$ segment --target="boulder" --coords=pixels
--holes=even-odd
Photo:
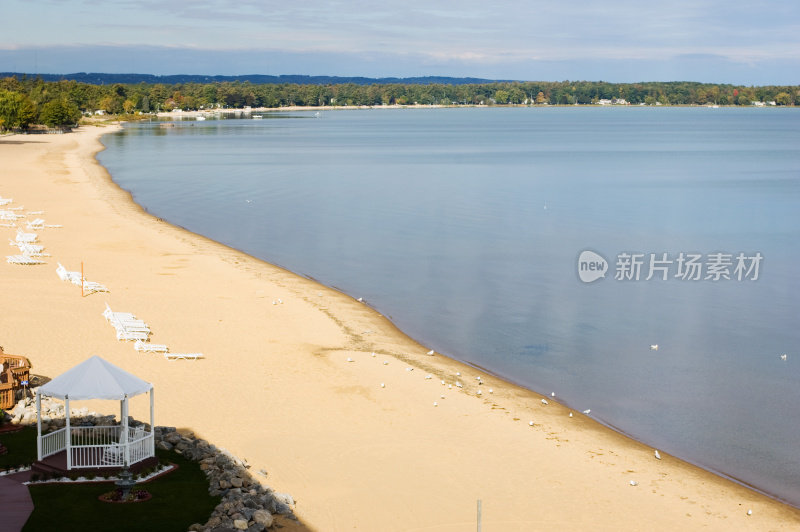
[[[238,520],[234,520],[234,528],[237,530],[247,530],[248,528],[248,523],[246,520],[240,519],[236,519]]]
[[[256,510],[253,514],[253,520],[257,523],[263,525],[266,529],[272,526],[274,519],[270,513],[265,510]]]

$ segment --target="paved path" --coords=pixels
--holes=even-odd
[[[28,519],[34,507],[28,488],[23,482],[28,481],[30,477],[30,471],[0,477],[0,511],[2,514],[2,519],[0,519],[0,532],[20,532]]]

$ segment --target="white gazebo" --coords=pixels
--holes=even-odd
[[[97,356],[93,356],[37,389],[36,397],[38,437],[37,442],[38,461],[65,450],[67,469],[82,468],[125,467],[155,456],[154,435],[154,404],[153,385],[127,372]],[[71,426],[70,400],[85,400],[90,399],[119,400],[121,425],[99,426]],[[66,424],[64,428],[42,435],[41,396],[57,398],[65,402]],[[150,402],[150,432],[140,426],[133,428],[128,425],[129,398],[149,392]]]

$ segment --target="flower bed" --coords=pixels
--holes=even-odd
[[[123,490],[119,488],[112,491],[107,492],[99,496],[98,499],[103,502],[114,503],[131,503],[144,502],[149,500],[153,497],[148,491],[141,489],[131,489],[125,498],[123,498]]]

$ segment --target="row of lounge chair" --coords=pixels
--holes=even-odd
[[[161,344],[150,344],[149,339],[151,332],[148,325],[144,321],[137,319],[134,314],[125,312],[114,312],[106,302],[106,308],[103,314],[107,321],[113,325],[117,331],[117,339],[126,341],[131,340],[135,341],[134,348],[137,352],[148,353],[160,353],[168,360],[196,360],[204,357],[203,353],[170,353],[167,345]]]
[[[102,313],[106,320],[116,329],[116,336],[118,340],[127,341],[147,341],[151,333],[149,326],[142,320],[137,319],[132,313],[118,312],[114,312],[106,303],[106,310]]]
[[[59,262],[56,271],[57,274],[62,281],[68,281],[74,284],[83,286],[84,292],[92,293],[97,292],[109,292],[108,288],[104,285],[100,283],[86,280],[85,277],[82,277],[80,272],[74,271],[69,271]]]

